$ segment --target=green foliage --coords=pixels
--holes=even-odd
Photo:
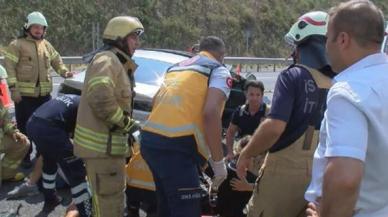
[[[288,55],[290,51],[283,41],[283,36],[295,20],[302,14],[311,10],[326,10],[340,1],[336,0],[206,0],[94,0],[0,0],[0,35],[0,46],[6,46],[13,38],[17,37],[25,21],[26,14],[36,10],[40,11],[47,17],[49,26],[46,37],[57,49],[63,55],[81,55],[93,50],[93,40],[101,45],[101,35],[106,24],[110,18],[120,15],[129,15],[139,17],[145,27],[145,33],[142,42],[143,47],[178,49],[184,50],[196,43],[203,37],[209,35],[217,35],[224,39],[227,45],[228,55],[241,56],[257,56],[276,57]],[[388,9],[388,0],[376,0],[375,2],[387,15]]]

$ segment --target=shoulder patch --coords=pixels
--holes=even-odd
[[[226,80],[226,83],[229,88],[232,88],[233,84],[233,79],[230,77],[229,76]]]

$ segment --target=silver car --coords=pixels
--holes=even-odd
[[[176,63],[183,61],[193,56],[191,53],[181,51],[158,49],[138,49],[134,54],[133,58],[138,67],[135,73],[135,79],[136,83],[135,90],[136,93],[134,101],[134,107],[133,118],[142,122],[146,120],[151,109],[152,99],[160,87],[165,73],[169,67]],[[237,106],[243,104],[245,101],[245,97],[243,93],[241,84],[236,83],[235,87],[232,91],[228,101],[227,101],[223,117],[223,125],[225,128],[228,124],[232,113]],[[78,72],[71,78],[64,80],[59,89],[59,93],[70,94],[76,94],[80,95],[84,81],[85,75],[85,71]]]

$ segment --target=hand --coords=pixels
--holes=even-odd
[[[252,183],[248,183],[246,179],[245,178],[242,180],[234,178],[230,181],[230,184],[233,190],[238,191],[253,191],[254,185]]]
[[[235,156],[233,152],[228,152],[227,156],[224,158],[228,161],[233,160],[233,159]]]
[[[220,186],[227,177],[227,171],[225,163],[223,159],[220,161],[213,161],[213,159],[209,159],[210,166],[211,166],[214,173],[214,178],[213,176],[212,183],[210,189],[211,190],[218,191],[219,186]]]
[[[73,77],[74,73],[74,72],[69,71],[65,73],[64,73],[63,77],[66,78],[68,78]]]
[[[241,153],[237,162],[236,172],[238,176],[241,180],[244,180],[246,176],[247,172],[248,169],[251,162],[251,159],[246,157],[243,153]]]
[[[309,202],[307,206],[306,212],[306,216],[309,217],[320,217],[319,210],[318,204],[317,206],[315,203],[311,202]]]
[[[14,132],[12,135],[12,137],[15,142],[19,142],[20,141],[23,145],[27,145],[29,142],[28,138],[22,133],[18,132]]]
[[[140,122],[133,119],[130,119],[128,116],[126,121],[123,122],[125,122],[124,131],[128,133],[130,135],[131,135],[137,131],[139,131],[141,129]]]
[[[17,90],[11,90],[11,98],[14,102],[15,103],[17,104],[22,101],[22,98],[19,91]]]

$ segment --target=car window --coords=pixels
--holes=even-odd
[[[388,36],[386,36],[384,50],[384,51],[388,56]]]
[[[138,66],[135,73],[135,80],[136,82],[143,83],[151,85],[160,85],[166,71],[172,64],[172,63],[165,62],[147,58],[139,57],[134,57],[135,62]]]

